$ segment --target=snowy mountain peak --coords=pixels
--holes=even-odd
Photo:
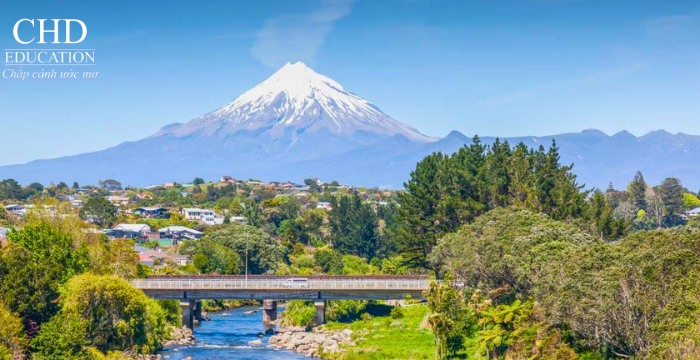
[[[326,131],[333,134],[350,136],[358,132],[369,133],[384,136],[402,135],[415,141],[425,142],[434,140],[422,134],[415,129],[391,118],[368,101],[344,89],[342,85],[331,79],[314,71],[301,61],[286,64],[267,79],[221,108],[185,124],[163,128],[156,136],[163,135],[188,136],[196,133],[205,136],[224,136],[242,131],[252,131],[274,137],[297,132],[312,132]]]

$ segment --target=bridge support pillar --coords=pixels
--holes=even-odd
[[[316,310],[316,318],[315,318],[317,326],[325,324],[326,320],[325,312],[326,302],[325,300],[316,300],[318,301],[314,301],[314,303]]]
[[[202,306],[201,301],[196,301],[194,305],[193,312],[193,318],[197,320],[197,321],[201,323],[203,319],[202,314]]]
[[[192,330],[194,326],[194,315],[195,301],[191,300],[181,300],[180,305],[182,309],[182,325]]]
[[[263,324],[270,324],[277,320],[277,300],[263,300]]]

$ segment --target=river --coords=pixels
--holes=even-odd
[[[195,327],[194,334],[196,340],[194,345],[168,347],[159,353],[167,360],[180,360],[190,356],[195,360],[210,360],[225,359],[248,360],[263,360],[272,359],[276,360],[309,359],[304,356],[290,351],[267,348],[268,335],[262,339],[262,345],[250,345],[249,341],[261,339],[256,335],[264,329],[262,322],[262,313],[259,311],[253,314],[244,314],[248,311],[260,309],[258,307],[245,307],[217,313],[209,313],[210,321],[205,321]]]

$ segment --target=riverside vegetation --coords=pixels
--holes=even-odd
[[[170,250],[193,259],[190,265],[166,265],[156,270],[140,264],[131,240],[107,240],[92,224],[108,227],[115,221],[149,223],[154,226],[182,225],[198,227],[175,214],[168,219],[140,219],[117,211],[103,196],[119,185],[112,179],[87,200],[79,213],[63,209],[55,198],[72,190],[64,184],[44,189],[39,183],[23,187],[10,180],[0,181],[0,199],[6,202],[24,200],[57,207],[57,214],[32,213],[20,219],[0,211],[2,225],[13,227],[0,251],[0,359],[80,359],[131,358],[158,350],[180,323],[179,304],[149,299],[126,281],[151,274],[241,274],[248,264],[250,274],[430,274],[445,281],[431,285],[426,305],[407,299],[401,308],[373,302],[331,301],[328,310],[328,331],[350,328],[351,340],[332,353],[320,351],[323,357],[335,359],[413,359],[476,358],[511,359],[700,358],[700,295],[696,285],[700,272],[700,217],[685,217],[683,211],[700,204],[697,195],[672,178],[650,187],[638,173],[625,190],[583,190],[568,166],[560,164],[556,145],[534,150],[498,141],[486,147],[476,138],[453,155],[433,154],[419,162],[402,192],[387,192],[370,189],[345,189],[333,183],[319,185],[311,180],[308,197],[276,196],[268,190],[206,183],[199,178],[186,196],[182,187],[149,190],[149,197],[139,205],[214,206],[247,218],[247,225],[227,224],[207,227],[203,239],[186,241]],[[314,326],[314,304],[297,301],[289,303],[282,323],[297,326]],[[331,202],[331,211],[315,208],[318,200]],[[222,309],[233,304],[210,302],[209,309]]]

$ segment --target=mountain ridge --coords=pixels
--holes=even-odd
[[[173,181],[184,182],[199,177],[214,179],[226,174],[241,178],[300,181],[311,176],[340,181],[351,185],[401,188],[418,161],[432,152],[450,153],[471,142],[471,138],[455,129],[442,138],[432,138],[382,112],[377,106],[349,91],[333,80],[312,70],[302,63],[288,63],[267,79],[223,106],[189,122],[167,124],[155,133],[140,140],[127,142],[99,151],[0,167],[0,178],[14,178],[23,183],[38,181],[43,183],[60,182],[97,183],[100,179],[115,178],[128,185],[141,186]],[[700,136],[656,130],[638,137],[624,130],[610,135],[595,129],[587,129],[580,132],[540,136],[500,137],[514,145],[521,142],[532,148],[548,146],[556,139],[562,163],[574,163],[573,171],[587,187],[605,188],[610,181],[621,187],[632,179],[637,170],[642,171],[649,183],[658,183],[666,176],[678,177],[690,188],[700,188],[700,169],[693,166],[700,154]],[[484,136],[480,139],[486,144],[492,143],[497,137]]]

